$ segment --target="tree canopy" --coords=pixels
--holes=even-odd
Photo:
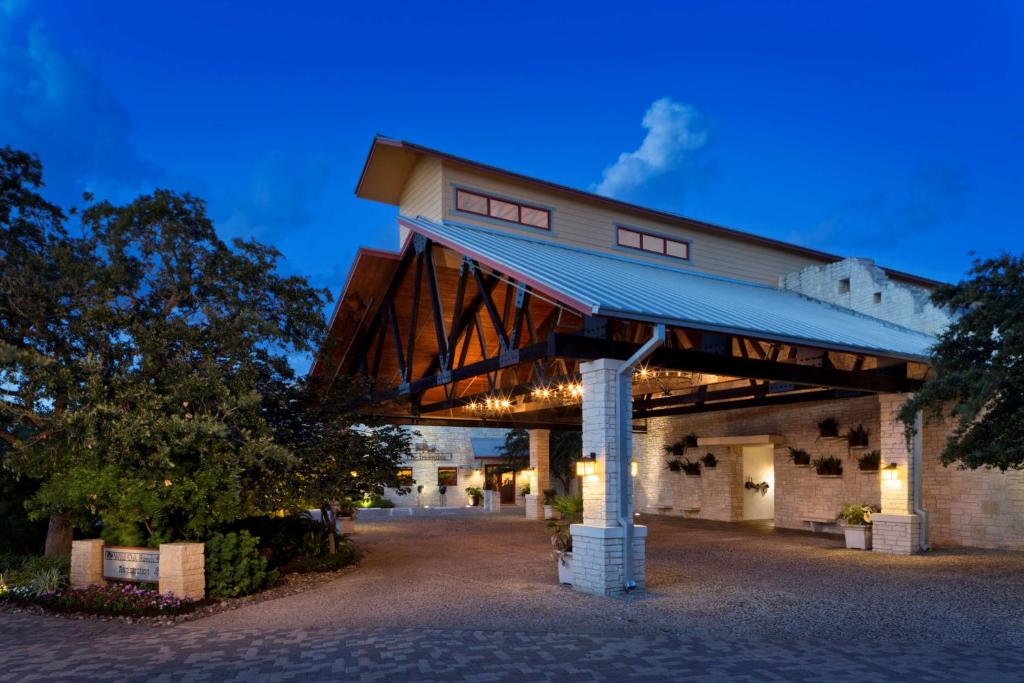
[[[315,351],[325,329],[323,310],[329,293],[312,287],[304,277],[280,275],[278,250],[251,240],[221,241],[199,197],[160,189],[121,206],[87,197],[84,210],[64,212],[41,197],[42,166],[33,156],[6,148],[0,151],[0,424],[3,466],[40,484],[29,505],[34,515],[86,529],[97,527],[112,541],[137,545],[181,538],[200,538],[227,521],[300,503],[301,489],[284,483],[304,477],[327,485],[325,463],[312,446],[312,434],[337,448],[338,464],[349,469],[351,453],[379,454],[402,443],[384,427],[354,429],[354,417],[319,418],[315,403],[303,400],[303,386],[289,365],[289,356]],[[387,480],[395,458],[388,454],[359,469],[373,475],[345,488],[344,494],[374,489]]]
[[[551,476],[561,482],[565,491],[569,490],[570,481],[575,475],[575,463],[582,455],[582,433],[578,430],[554,430],[550,432],[549,455],[549,469]],[[511,429],[506,432],[505,441],[501,448],[503,457],[503,464],[510,469],[521,469],[529,464],[529,438],[528,431],[524,429]]]
[[[1002,470],[1024,467],[1024,257],[1004,255],[998,258],[976,261],[969,278],[955,285],[940,287],[932,297],[936,304],[947,308],[954,316],[953,322],[940,337],[931,354],[932,374],[921,389],[902,407],[900,418],[912,432],[916,414],[920,411],[930,420],[950,419],[954,427],[940,457],[945,465],[957,463],[966,468],[996,467]]]

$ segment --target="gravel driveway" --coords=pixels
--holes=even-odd
[[[1006,680],[1021,677],[1024,666],[1019,644],[1024,636],[1024,553],[945,551],[907,558],[844,550],[840,537],[770,530],[762,527],[649,517],[648,593],[617,599],[586,597],[558,584],[544,524],[523,519],[519,510],[493,516],[472,512],[359,522],[358,539],[366,554],[359,570],[307,592],[164,629],[0,613],[0,647],[6,661],[0,680],[153,678],[160,672],[182,674],[196,680],[322,679],[403,680],[679,679],[800,680]]]

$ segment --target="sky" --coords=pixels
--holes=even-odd
[[[338,294],[358,246],[397,247],[396,208],[355,198],[354,188],[374,134],[401,138],[518,172],[680,214],[946,281],[962,279],[975,257],[1024,252],[1024,170],[1024,2],[857,2],[494,3],[188,2],[173,3],[0,0],[0,142],[40,155],[50,198],[71,206],[85,190],[119,202],[161,186],[204,197],[223,237],[252,237],[276,245],[287,259],[282,267]]]

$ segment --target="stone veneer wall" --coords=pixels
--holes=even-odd
[[[923,431],[922,454],[922,493],[924,508],[928,515],[929,542],[934,546],[953,545],[1024,550],[1024,470],[1001,472],[997,469],[959,470],[956,465],[943,466],[938,458],[950,430],[947,426],[926,422]]]
[[[879,448],[878,400],[875,396],[863,398],[670,417],[649,420],[647,435],[635,441],[634,454],[639,470],[634,486],[635,509],[642,512],[683,515],[683,508],[700,507],[699,512],[687,516],[726,521],[742,519],[744,489],[740,456],[723,447],[691,450],[685,457],[695,461],[709,451],[714,453],[720,462],[714,470],[705,469],[699,478],[668,470],[664,446],[691,432],[704,437],[770,434],[780,434],[786,438],[786,446],[775,449],[775,518],[777,527],[806,528],[806,518],[835,518],[844,502],[880,503],[879,476],[877,472],[865,473],[858,470],[857,459],[865,451]],[[841,432],[860,423],[870,430],[869,448],[849,452],[845,441],[818,439],[817,421],[831,416],[839,420]],[[787,446],[805,449],[814,457],[834,455],[844,459],[844,473],[840,478],[818,476],[812,468],[793,465]],[[662,505],[672,505],[672,511],[656,509]]]
[[[471,440],[472,436],[504,437],[506,430],[501,429],[417,426],[408,428],[418,433],[413,439],[414,447],[419,444],[426,444],[438,453],[452,453],[451,461],[416,460],[405,463],[412,468],[415,482],[410,493],[401,496],[394,489],[386,489],[384,497],[394,502],[397,507],[440,506],[440,497],[437,484],[437,471],[439,467],[458,467],[458,486],[449,486],[446,495],[446,506],[465,506],[468,502],[465,488],[470,487],[484,488],[483,463],[474,459]],[[519,489],[524,483],[517,480],[517,503],[522,503]],[[416,488],[419,484],[424,486],[423,493],[417,494]],[[498,462],[490,459],[489,463]]]

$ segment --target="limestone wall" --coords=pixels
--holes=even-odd
[[[635,441],[634,456],[639,462],[634,494],[635,508],[644,512],[683,515],[685,508],[699,508],[699,512],[686,512],[686,516],[718,520],[738,520],[743,518],[743,483],[740,456],[727,447],[699,448],[683,457],[695,461],[710,450],[719,461],[715,469],[704,469],[700,477],[692,477],[668,470],[664,447],[690,432],[706,437],[769,434],[783,434],[787,445],[807,450],[814,457],[834,455],[845,461],[842,477],[821,477],[810,467],[793,465],[787,448],[775,449],[775,521],[779,527],[806,528],[806,519],[834,518],[845,502],[880,503],[878,472],[865,473],[858,470],[857,459],[862,453],[879,447],[878,402],[874,396],[846,400],[662,418],[649,420],[647,435]],[[868,449],[849,450],[845,441],[818,439],[817,421],[831,416],[839,420],[841,432],[861,423],[871,431]],[[657,510],[662,505],[672,505],[672,510]]]

